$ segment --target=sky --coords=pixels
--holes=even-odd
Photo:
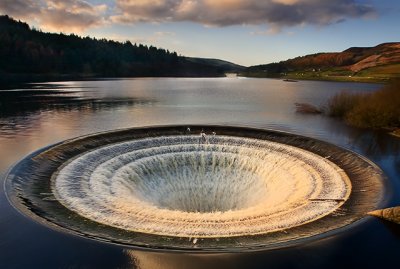
[[[185,56],[222,59],[246,66],[276,62],[299,56],[321,52],[338,52],[354,46],[361,47],[375,46],[381,43],[400,41],[400,1],[394,0],[233,0],[73,0],[0,0],[0,14],[5,14],[47,32],[74,33],[83,36],[112,39],[123,42],[128,41],[161,47]]]

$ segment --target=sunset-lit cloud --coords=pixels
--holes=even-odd
[[[1,0],[0,3],[0,13],[6,14],[8,15],[17,17],[19,19],[24,19],[28,20],[34,18],[41,10],[41,6],[40,1],[30,0]]]
[[[107,9],[107,5],[92,5],[84,1],[78,0],[67,1],[63,0],[52,0],[47,2],[47,8],[42,10],[42,15],[40,20],[41,26],[47,29],[55,31],[61,31],[82,32],[84,29],[99,25],[105,20],[101,17]]]
[[[333,0],[329,1],[313,0],[268,0],[262,1],[254,0],[135,0],[95,1],[103,4],[93,4],[93,2],[81,0],[1,0],[0,5],[0,12],[22,19],[33,20],[44,30],[73,32],[81,32],[88,28],[100,25],[104,23],[128,23],[148,22],[152,23],[175,22],[193,22],[208,26],[257,25],[267,24],[272,31],[276,31],[283,27],[287,27],[306,24],[315,25],[327,25],[345,20],[349,18],[357,18],[374,14],[375,10],[371,7],[356,0]]]
[[[248,24],[252,25],[263,24],[268,24],[275,28],[305,24],[325,25],[343,21],[349,18],[355,18],[362,17],[374,14],[374,9],[368,5],[362,4],[353,0],[334,0],[330,1],[312,0],[268,0],[264,1],[252,0],[222,0],[218,1],[212,0],[150,0],[146,1],[142,0],[116,0],[117,14],[111,17],[113,21],[126,23],[131,22],[170,22],[187,21],[194,22],[206,25],[221,26],[239,25]]]
[[[100,25],[105,21],[104,15],[107,9],[107,5],[103,4],[98,5],[94,5],[82,0],[42,0],[38,1],[30,0],[0,0],[0,12],[17,18],[38,24],[42,30],[51,31],[74,32],[80,33],[88,28]]]

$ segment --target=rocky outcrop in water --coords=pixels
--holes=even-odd
[[[395,223],[400,224],[400,206],[396,207],[388,208],[385,209],[373,211],[368,213],[369,215],[381,218]]]

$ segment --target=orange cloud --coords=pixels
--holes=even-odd
[[[168,22],[189,21],[209,25],[222,26],[248,24],[269,24],[273,27],[279,29],[280,27],[304,24],[309,24],[324,25],[339,22],[351,17],[355,18],[362,17],[375,13],[375,10],[370,6],[362,4],[355,0],[333,0],[329,1],[309,0],[267,0],[263,1],[255,0],[150,0],[116,0],[117,13],[111,19],[115,22],[121,22],[125,23],[142,21],[143,22]]]
[[[35,14],[40,13],[41,9],[41,3],[37,1],[31,0],[1,0],[0,3],[0,13],[6,14],[9,15],[16,17],[20,19],[28,20],[32,18]]]
[[[107,5],[91,5],[86,2],[78,0],[69,1],[57,0],[50,1],[47,1],[47,8],[42,10],[42,15],[40,18],[40,23],[43,28],[51,31],[74,32],[82,32],[88,28],[100,25],[104,22],[103,15],[107,9]]]
[[[38,25],[46,30],[70,32],[81,32],[91,27],[95,27],[109,22],[120,23],[151,22],[182,22],[187,21],[214,26],[224,26],[250,24],[254,25],[265,24],[270,28],[278,30],[283,27],[308,24],[315,25],[325,25],[340,22],[350,18],[358,18],[368,16],[375,13],[374,8],[355,0],[332,0],[328,1],[316,0],[266,0],[262,1],[256,0],[115,0],[115,9],[111,10],[106,4],[92,4],[83,0],[0,0],[0,13],[4,13],[19,19],[25,19],[29,22],[35,21]]]
[[[0,3],[0,12],[17,18],[26,20],[29,22],[35,21],[43,30],[69,32],[76,32],[80,33],[88,28],[100,25],[105,22],[104,15],[107,10],[107,5],[103,4],[99,5],[94,5],[82,0],[41,0],[37,1],[29,0],[2,0]]]
[[[272,2],[280,4],[288,5],[292,5],[297,3],[301,1],[299,0],[272,0]]]

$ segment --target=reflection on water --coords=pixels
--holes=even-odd
[[[303,269],[301,268],[325,268],[329,269],[344,268],[396,268],[398,262],[397,258],[400,238],[398,237],[399,229],[392,224],[383,223],[379,220],[370,218],[369,221],[348,232],[304,245],[292,248],[279,249],[261,252],[225,254],[192,254],[170,253],[148,252],[133,250],[124,250],[125,255],[130,258],[130,265],[125,268],[148,269],[179,269],[192,268],[196,269],[211,268],[225,269],[254,268]]]
[[[55,142],[90,133],[120,128],[156,125],[181,124],[224,124],[283,130],[327,141],[355,151],[373,160],[382,168],[391,181],[390,187],[393,193],[389,204],[400,204],[400,139],[378,132],[361,130],[345,126],[342,122],[319,115],[308,115],[296,114],[294,103],[309,103],[322,106],[329,97],[341,91],[358,92],[374,91],[381,86],[370,84],[301,81],[297,83],[286,83],[279,80],[222,78],[214,79],[185,79],[159,78],[103,81],[85,81],[35,84],[22,87],[18,87],[18,91],[0,91],[0,174],[4,174],[9,167],[28,153]],[[384,225],[381,221],[370,218],[351,229],[333,238],[289,249],[243,254],[195,255],[139,252],[132,250],[126,251],[119,247],[79,238],[52,231],[19,215],[8,204],[2,191],[0,195],[0,263],[2,268],[208,268],[342,268],[345,261],[347,267],[362,268],[372,268],[397,266],[400,241],[396,227]]]
[[[367,156],[371,156],[375,161],[379,161],[391,157],[395,158],[398,163],[400,160],[400,144],[399,142],[400,138],[390,135],[384,131],[376,130],[369,130],[356,128],[352,128],[345,126],[341,122],[337,122],[329,126],[330,131],[332,136],[339,137],[342,141],[337,143],[344,143],[344,146],[361,154]],[[400,168],[397,165],[396,168]],[[345,140],[343,141],[343,137]]]
[[[36,86],[31,89],[5,90],[0,91],[0,114],[2,118],[7,117],[11,117],[19,115],[28,115],[31,113],[39,111],[62,111],[69,112],[74,110],[83,111],[88,110],[95,111],[111,109],[126,106],[140,105],[152,103],[155,100],[147,100],[142,98],[128,97],[105,97],[97,96],[96,88],[82,87],[74,87],[62,84],[58,85],[49,84],[47,85]]]
[[[254,268],[275,268],[282,269],[323,268],[331,269],[342,268],[388,268],[392,266],[396,267],[397,261],[398,242],[399,238],[392,234],[394,232],[387,229],[384,232],[371,234],[371,231],[385,225],[372,218],[371,221],[355,230],[301,246],[292,248],[278,249],[269,251],[248,253],[220,254],[191,254],[169,253],[147,252],[132,250],[125,250],[124,253],[130,260],[131,266],[126,268],[149,269],[181,269],[192,268],[196,269],[211,268],[225,269]],[[386,252],[382,254],[382,247]],[[388,241],[386,245],[381,242]],[[391,242],[389,238],[393,238]],[[396,244],[392,244],[393,240]]]
[[[217,268],[234,268],[235,260],[230,258],[230,255],[212,254],[173,254],[169,253],[169,254],[153,252],[147,252],[128,250],[124,250],[124,252],[131,260],[132,268],[143,269],[184,269],[189,268],[188,265],[192,269]]]
[[[386,133],[382,131],[351,128],[336,128],[331,131],[339,134],[348,136],[349,140],[348,143],[348,147],[354,150],[360,150],[362,155],[367,155],[374,156],[375,159],[379,159],[384,157],[388,155],[396,155],[400,150],[399,138],[391,136]],[[347,134],[343,134],[344,131]]]
[[[400,174],[400,144],[399,142],[400,138],[389,135],[380,131],[375,131],[357,130],[352,137],[353,144],[352,146],[354,150],[359,149],[362,155],[368,156],[373,156],[373,160],[376,162],[379,162],[386,166],[390,166],[394,163],[394,168],[397,174]],[[397,178],[398,183],[400,178]]]
[[[46,130],[38,130],[38,124],[42,124],[47,118],[57,119],[61,122],[50,123],[54,127],[53,131],[58,130],[57,125],[68,126],[69,122],[68,117],[74,115],[79,115],[73,121],[79,121],[79,117],[104,111],[111,111],[138,106],[151,106],[157,101],[147,98],[136,98],[133,96],[102,96],[98,94],[95,87],[83,86],[78,87],[66,84],[33,84],[29,90],[26,86],[15,90],[6,90],[0,91],[0,137],[9,137],[13,138],[17,134],[24,136],[31,136],[27,132],[31,133],[37,131],[42,132]]]

